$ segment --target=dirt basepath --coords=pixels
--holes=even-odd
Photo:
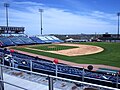
[[[54,54],[58,54],[68,56],[76,56],[80,55],[78,56],[82,55],[86,55],[98,53],[103,51],[104,49],[100,47],[96,46],[89,45],[75,44],[55,44],[57,45],[70,46],[76,46],[79,48],[74,48],[65,50],[51,51],[47,51],[43,50],[35,49],[27,47],[23,47],[31,50],[33,50],[40,51],[54,53]]]
[[[75,48],[66,50],[52,51],[48,51],[52,53],[59,54],[69,56],[73,56],[84,55],[93,54],[101,52],[105,49],[102,48],[97,46],[88,45],[76,44],[59,44],[57,45],[71,46],[76,46],[79,48]]]

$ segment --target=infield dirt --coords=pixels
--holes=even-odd
[[[93,54],[101,52],[105,49],[102,48],[97,46],[88,45],[78,44],[55,44],[57,45],[70,46],[77,46],[78,48],[67,49],[65,50],[52,51],[48,51],[36,49],[31,48],[27,47],[25,48],[32,50],[40,51],[54,53],[54,54],[58,54],[68,56],[72,56],[85,55]]]

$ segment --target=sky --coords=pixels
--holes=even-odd
[[[9,26],[12,26],[25,27],[25,33],[28,35],[40,35],[41,30],[39,29],[41,28],[40,23],[40,19],[41,21],[39,9],[43,9],[42,16],[43,23],[42,21],[43,29],[43,34],[94,34],[94,33],[98,34],[102,34],[107,32],[111,34],[116,34],[118,25],[117,27],[118,18],[117,13],[120,12],[120,5],[119,7],[120,0],[0,0],[0,24],[1,26],[5,26],[6,25],[5,10],[4,4],[5,2],[9,3],[9,9],[8,7],[9,17]]]

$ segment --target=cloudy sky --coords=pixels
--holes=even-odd
[[[97,33],[101,34],[106,32],[111,33],[117,33],[117,14],[120,10],[120,0],[0,0],[0,25],[4,26],[5,24],[6,26],[5,11],[4,2],[8,2],[10,4],[9,11],[9,26],[21,26],[25,27],[26,31],[24,32],[29,35],[36,35],[40,34],[40,13],[38,10],[38,9],[42,9],[44,10],[43,15],[43,34],[82,34],[80,33],[86,34]]]

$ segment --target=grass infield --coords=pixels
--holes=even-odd
[[[48,51],[53,51],[64,50],[68,49],[79,48],[75,46],[70,46],[60,45],[56,45],[52,44],[54,45],[51,44],[49,45],[39,45],[28,47],[31,48],[36,49],[40,50],[38,49]]]
[[[39,51],[26,49],[24,48],[19,48],[15,47],[14,49],[20,50],[23,51],[32,53],[46,56],[60,59],[72,62],[83,64],[102,64],[112,66],[120,67],[120,43],[113,43],[97,42],[86,42],[84,43],[79,43],[81,44],[92,45],[99,46],[105,49],[103,50],[105,51],[98,53],[89,55],[77,56],[67,56],[55,54],[52,53]]]

